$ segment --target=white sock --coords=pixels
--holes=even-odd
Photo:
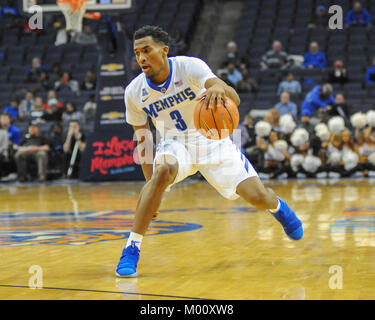
[[[279,211],[280,207],[280,203],[279,199],[277,199],[278,203],[277,207],[275,208],[277,209],[270,209],[268,210],[272,213],[275,213]]]
[[[143,235],[133,232],[131,232],[127,241],[126,247],[127,247],[133,244],[131,243],[134,242],[134,245],[138,247],[138,249],[140,249],[143,237]]]

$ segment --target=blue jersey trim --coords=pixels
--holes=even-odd
[[[168,90],[172,78],[173,70],[173,65],[171,59],[168,59],[170,68],[170,72],[168,78],[166,82],[163,86],[160,87],[155,85],[146,77],[146,80],[150,88],[151,88],[154,90],[164,93]]]

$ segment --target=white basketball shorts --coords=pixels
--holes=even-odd
[[[208,143],[187,143],[171,139],[161,141],[157,147],[155,156],[153,166],[160,162],[161,155],[170,155],[177,159],[178,165],[178,173],[173,183],[168,187],[167,191],[169,191],[171,186],[183,180],[187,177],[194,174],[199,171],[210,184],[224,197],[231,200],[235,200],[239,197],[236,191],[238,184],[248,178],[259,176],[248,160],[234,144],[230,138],[214,141],[206,139]]]

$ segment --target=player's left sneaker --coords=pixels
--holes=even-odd
[[[271,213],[281,224],[285,232],[290,239],[294,240],[298,240],[302,238],[304,233],[302,223],[296,215],[289,207],[286,202],[279,198],[278,198],[280,202],[280,206],[279,210],[275,213]]]
[[[119,277],[137,277],[137,266],[140,254],[140,249],[136,246],[134,241],[132,241],[131,245],[124,248],[119,262],[116,269],[116,275]]]

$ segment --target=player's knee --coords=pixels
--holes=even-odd
[[[158,186],[166,188],[169,185],[173,182],[177,174],[177,169],[176,165],[170,164],[161,164],[156,167],[154,173],[152,177],[153,182]]]

